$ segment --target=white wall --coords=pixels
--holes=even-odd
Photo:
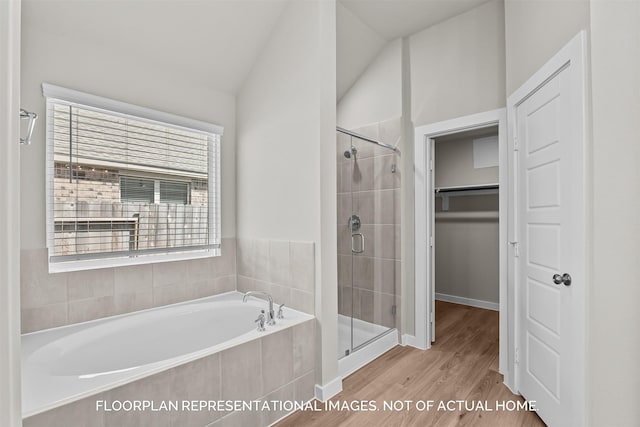
[[[237,102],[238,143],[237,148],[237,225],[239,238],[305,241],[316,242],[316,288],[315,303],[320,333],[318,381],[324,385],[337,377],[337,268],[336,230],[335,105],[335,2],[302,2],[292,1],[285,8],[275,28],[238,95]]]
[[[21,425],[21,367],[20,316],[20,272],[19,229],[20,219],[19,194],[20,190],[19,161],[21,148],[19,144],[20,132],[19,116],[20,98],[20,7],[21,1],[0,1],[0,239],[0,349],[0,419],[0,425],[14,427]]]
[[[43,20],[42,13],[52,13],[49,8],[43,10],[36,1],[23,2],[22,31],[22,74],[21,91],[23,107],[38,113],[40,119],[36,125],[32,146],[24,148],[21,161],[22,171],[22,194],[21,211],[23,219],[21,237],[22,249],[45,248],[45,99],[42,95],[41,84],[47,82],[97,95],[103,96],[224,126],[225,130],[222,140],[222,237],[231,237],[235,235],[235,101],[234,96],[211,88],[192,84],[189,75],[176,69],[168,69],[155,66],[153,58],[143,56],[129,56],[116,44],[92,42],[90,35],[47,30],[33,23]],[[64,15],[50,18],[62,20],[59,28],[64,28]],[[207,50],[203,40],[202,52]]]
[[[274,31],[238,94],[237,117],[238,142],[237,147],[237,224],[239,237],[307,241],[319,241],[320,203],[317,192],[320,180],[318,156],[320,139],[319,132],[319,81],[320,63],[318,54],[317,13],[315,2],[293,3],[286,7]]]
[[[338,104],[337,111],[337,125],[347,129],[354,129],[402,116],[402,39],[397,39],[388,43],[380,52],[342,98]]]
[[[337,100],[341,99],[386,44],[385,40],[369,26],[364,23],[352,12],[340,3],[336,3],[337,42],[336,47],[336,67],[337,73],[336,78]]]
[[[511,94],[519,87],[574,36],[581,30],[589,28],[589,0],[549,0],[545,1],[521,0],[505,0],[506,68],[506,85],[507,95]]]
[[[505,107],[504,9],[502,0],[493,0],[469,11],[426,29],[410,37],[412,117],[414,127],[457,117]]]
[[[589,322],[587,326],[588,357],[587,382],[590,392],[588,420],[591,426],[640,426],[637,393],[640,388],[640,365],[637,358],[640,353],[640,335],[636,332],[640,321],[638,305],[640,298],[640,217],[638,213],[640,209],[640,147],[638,136],[640,132],[640,55],[640,3],[636,1],[614,1],[604,2],[593,0],[591,4],[591,43],[593,122],[593,236],[590,246],[592,250],[592,284],[589,294]]]

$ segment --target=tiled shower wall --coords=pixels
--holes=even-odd
[[[392,151],[338,132],[337,154],[338,176],[338,265],[339,313],[359,319],[389,327],[400,327],[401,280],[400,221],[400,194],[401,182],[400,157]],[[396,147],[401,141],[401,117],[350,130]],[[358,232],[365,236],[365,253],[351,256],[351,233],[347,224],[352,212],[360,217],[362,225]],[[349,149],[352,141],[357,150],[356,160],[344,158],[344,151]],[[392,173],[393,164],[396,172]]]
[[[50,274],[47,269],[47,249],[21,250],[21,312],[23,333],[91,320],[213,295],[236,289],[236,239],[226,237],[222,242],[222,255],[218,257],[132,266]]]
[[[275,302],[311,314],[315,312],[314,300],[315,290],[315,255],[313,242],[302,242],[250,239],[238,239],[238,269],[237,290],[243,292],[254,290],[269,292],[272,296]]]

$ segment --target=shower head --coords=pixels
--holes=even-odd
[[[356,148],[352,146],[349,150],[347,150],[343,153],[345,157],[345,158],[350,159],[352,155],[355,157],[357,150]]]

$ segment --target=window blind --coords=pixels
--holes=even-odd
[[[120,257],[138,257],[163,253],[218,249],[220,245],[219,166],[219,135],[122,113],[54,98],[47,98],[47,146],[48,242],[51,262]]]

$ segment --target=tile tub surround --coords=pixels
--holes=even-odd
[[[104,401],[110,404],[115,401],[146,400],[155,402],[157,408],[162,401],[191,401],[195,400],[222,401],[307,401],[313,398],[315,379],[315,318],[297,325],[223,351],[110,390],[25,419],[23,423],[24,427],[119,427],[136,426],[173,427],[237,426],[241,425],[268,426],[287,414],[279,410],[230,412],[212,411],[112,411],[96,410],[96,401]]]
[[[46,249],[21,250],[21,307],[22,333],[26,333],[140,310],[218,294],[236,289],[236,240],[232,238],[222,238],[222,253],[220,257],[100,269],[75,272],[49,274]]]
[[[291,307],[306,313],[314,314],[315,276],[315,255],[313,242],[298,242],[240,238],[237,244],[238,251],[237,258],[237,291],[244,292],[255,290],[269,292],[275,301],[284,303],[286,307]]]
[[[391,151],[338,132],[337,137],[338,193],[337,197],[339,313],[354,318],[388,327],[400,327],[401,279],[401,252],[400,248],[401,222],[401,164],[400,157]],[[356,133],[396,146],[401,142],[401,119],[397,118],[354,129]],[[360,217],[362,225],[359,231],[366,236],[366,253],[351,256],[351,234],[346,222],[353,212]],[[344,157],[344,152],[350,148],[352,141],[357,150],[357,163]],[[391,166],[394,162],[398,168],[396,173],[391,173]],[[396,305],[396,315],[391,312],[392,305]]]

